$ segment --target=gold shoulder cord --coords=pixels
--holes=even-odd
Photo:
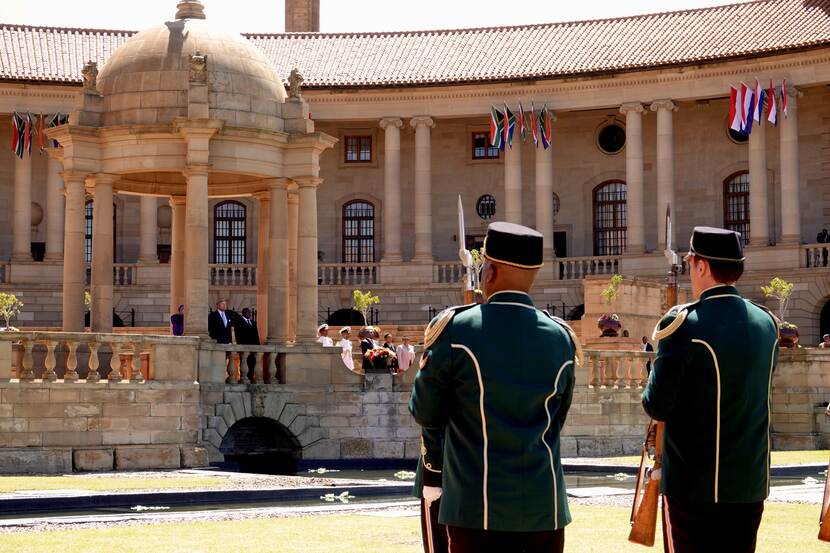
[[[660,322],[658,322],[654,329],[652,336],[652,339],[658,341],[665,339],[675,332],[683,323],[686,319],[687,313],[685,305],[677,314],[674,320],[665,328],[661,330],[660,327]]]
[[[433,323],[427,326],[424,335],[424,349],[428,348],[436,341],[453,317],[456,312],[451,308],[443,311]]]

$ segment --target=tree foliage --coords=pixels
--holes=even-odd
[[[354,309],[362,314],[364,319],[364,322],[368,324],[368,311],[372,305],[380,303],[380,298],[374,295],[371,291],[363,292],[359,290],[353,290],[353,297]]]
[[[600,292],[600,294],[606,304],[610,306],[617,297],[619,293],[619,287],[623,282],[623,277],[618,274],[614,274],[611,278],[607,287]]]
[[[15,295],[10,293],[0,292],[0,317],[4,318],[6,323],[6,328],[10,328],[10,320],[19,314],[24,304]]]
[[[795,284],[788,282],[778,277],[774,277],[770,282],[768,286],[762,286],[761,291],[765,297],[778,299],[779,303],[779,317],[781,321],[785,321],[789,302]]]

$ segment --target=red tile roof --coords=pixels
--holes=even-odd
[[[746,3],[621,18],[523,26],[414,32],[360,33],[310,33],[245,35],[270,58],[279,74],[287,76],[292,68],[298,67],[305,78],[305,86],[323,88],[393,86],[534,79],[610,73],[670,66],[697,64],[751,56],[756,57],[803,49],[830,46],[830,0],[762,0]],[[0,81],[23,81],[81,83],[80,68],[89,58],[103,64],[109,55],[135,32],[0,25]]]

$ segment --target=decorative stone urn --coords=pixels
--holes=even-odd
[[[616,314],[611,314],[605,313],[597,320],[597,326],[602,332],[601,337],[618,337],[618,332],[621,328],[621,324],[619,316]]]
[[[779,348],[793,348],[798,345],[799,335],[798,327],[793,324],[785,322],[779,323]]]

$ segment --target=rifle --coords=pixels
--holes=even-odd
[[[827,508],[830,504],[830,479],[826,480],[822,505],[820,519],[820,527],[818,537],[820,541],[830,542],[830,509]],[[830,463],[828,466],[828,474],[830,474]]]
[[[662,464],[662,447],[664,423],[652,420],[649,424],[643,445],[640,466],[638,472],[635,494],[630,520],[632,527],[628,538],[631,542],[651,547],[655,541],[658,505],[660,493],[660,483]],[[653,457],[654,463],[650,469],[646,465],[653,445]]]
[[[651,420],[646,433],[638,476],[634,500],[632,507],[631,520],[632,527],[629,537],[629,541],[648,546],[653,546],[655,539],[657,514],[660,492],[660,483],[662,464],[662,456],[663,434],[665,426],[663,422]],[[677,304],[677,277],[680,270],[677,254],[673,248],[671,208],[669,203],[666,212],[666,249],[664,253],[670,266],[666,291],[667,304],[671,307]],[[646,461],[649,457],[649,444],[653,444],[654,454],[654,464],[650,469],[646,469]],[[641,493],[644,485],[646,489]],[[645,483],[646,476],[649,482]]]
[[[473,274],[473,257],[469,250],[466,249],[466,238],[465,229],[463,207],[461,197],[459,194],[457,207],[459,228],[458,232],[459,254],[461,262],[464,267],[464,275],[462,293],[463,291],[463,304],[470,304],[475,302],[475,294],[474,283],[475,277]]]

